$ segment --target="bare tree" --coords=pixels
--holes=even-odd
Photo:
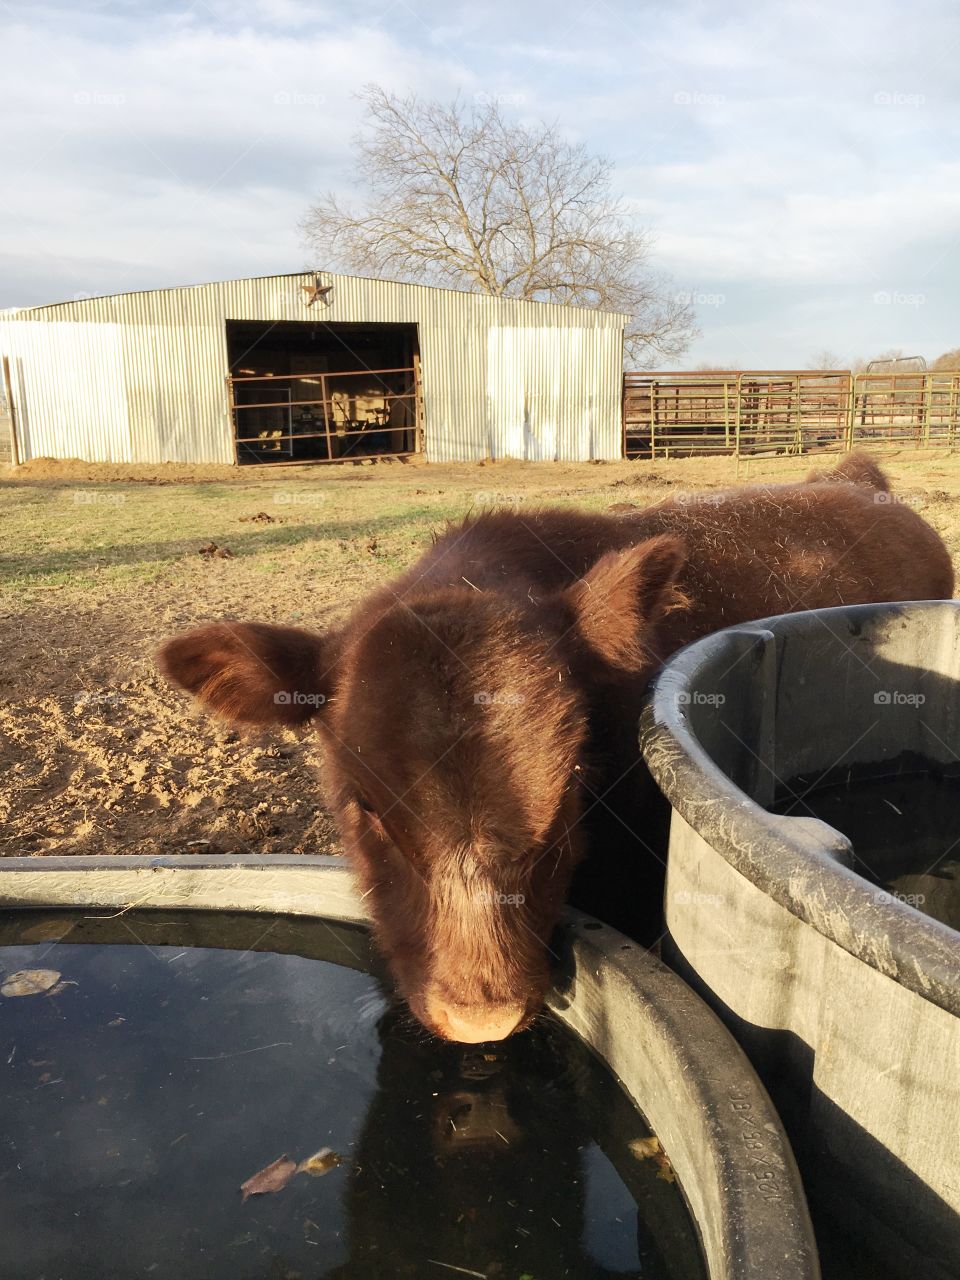
[[[626,312],[633,318],[626,334],[630,359],[647,366],[679,358],[696,331],[690,294],[677,293],[651,266],[652,237],[633,222],[623,201],[612,193],[613,164],[564,139],[555,126],[511,124],[496,103],[471,106],[397,97],[374,85],[363,90],[367,124],[356,140],[355,185],[365,193],[362,207],[354,208],[329,192],[304,217],[301,228],[312,254],[326,265],[492,294]]]
[[[960,347],[949,350],[938,357],[934,361],[931,367],[934,371],[956,371],[960,370]]]
[[[829,349],[822,349],[809,356],[809,367],[813,370],[840,370],[847,367],[842,357]]]

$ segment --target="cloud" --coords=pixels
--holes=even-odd
[[[891,0],[880,0],[865,25],[861,6],[832,3],[709,6],[698,0],[647,5],[547,3],[452,6],[429,0],[363,0],[347,9],[282,0],[207,0],[153,3],[114,1],[74,8],[8,3],[4,45],[4,188],[0,195],[0,305],[31,304],[91,293],[301,269],[305,262],[296,224],[314,192],[346,184],[352,135],[361,120],[355,92],[368,81],[438,97],[494,95],[522,118],[555,120],[566,133],[616,161],[618,182],[638,217],[655,234],[657,265],[672,272],[679,289],[727,296],[729,303],[702,312],[704,334],[690,359],[709,359],[733,341],[762,363],[792,365],[826,342],[850,354],[895,344],[895,328],[933,353],[958,342],[947,299],[960,287],[960,116],[954,67],[960,43],[960,13],[944,0],[922,0],[907,27]],[[864,304],[879,289],[926,295],[919,316]],[[735,298],[751,309],[734,322]]]
[[[296,225],[312,193],[341,180],[361,112],[354,93],[368,79],[405,89],[399,68],[425,76],[428,63],[402,49],[389,33],[373,28],[329,32],[309,46],[285,31],[225,30],[159,18],[132,32],[119,19],[110,42],[73,24],[55,25],[47,9],[47,21],[9,26],[3,43],[9,70],[1,90],[8,124],[4,146],[5,189],[0,196],[0,233],[9,254],[20,262],[3,280],[2,305],[23,305],[67,298],[77,289],[95,293],[232,276],[299,270],[305,263]],[[441,94],[455,91],[455,81],[434,54],[429,61],[431,77]]]
[[[7,1167],[14,1152],[19,1176],[7,1185],[0,1211],[6,1261],[19,1275],[105,1273],[176,1275],[183,1280],[227,1273],[239,1279],[270,1273],[259,1252],[278,1227],[284,1253],[303,1270],[316,1259],[299,1226],[311,1210],[328,1231],[329,1265],[345,1260],[341,1176],[320,1183],[300,1177],[280,1199],[245,1207],[238,1191],[243,1180],[286,1151],[302,1159],[325,1144],[349,1157],[375,1096],[379,1046],[376,1023],[385,1003],[366,974],[293,955],[222,950],[225,929],[256,938],[264,926],[222,921],[211,947],[189,927],[187,949],[169,946],[169,928],[160,925],[164,943],[155,946],[157,923],[132,915],[126,945],[2,948],[6,971],[38,963],[37,951],[75,985],[63,994],[61,1010],[25,998],[3,1014],[20,1050],[7,1070],[7,1087],[17,1098],[4,1127]]]

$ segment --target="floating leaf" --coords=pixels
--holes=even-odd
[[[342,1163],[342,1157],[331,1149],[325,1147],[301,1162],[296,1169],[297,1173],[306,1173],[314,1177],[321,1177]]]
[[[62,994],[67,988],[80,986],[76,981],[68,980],[62,980],[49,990],[47,993],[50,997]]]
[[[297,1171],[297,1163],[285,1154],[248,1179],[241,1186],[243,1202],[250,1196],[278,1192],[284,1188]]]
[[[0,987],[0,994],[7,997],[20,997],[47,993],[59,983],[61,975],[59,971],[43,969],[26,969],[7,976]]]
[[[669,1160],[656,1136],[643,1139],[635,1139],[628,1144],[630,1152],[639,1159],[653,1159],[657,1166],[656,1177],[670,1183],[676,1182],[675,1175]]]

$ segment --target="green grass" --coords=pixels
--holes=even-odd
[[[411,543],[424,540],[440,521],[462,515],[470,504],[467,500],[426,499],[408,486],[381,483],[325,485],[317,503],[282,501],[291,492],[280,483],[265,482],[256,486],[191,484],[179,485],[121,484],[98,486],[19,486],[13,482],[0,487],[0,593],[26,604],[53,588],[88,593],[110,585],[145,583],[161,579],[172,567],[210,542],[229,549],[253,571],[269,575],[298,564],[321,570],[341,562],[344,544],[356,545],[390,571],[401,569],[417,552]],[[277,523],[256,523],[241,519],[266,511]],[[298,490],[309,497],[318,486],[313,483]],[[374,539],[374,552],[365,548]]]
[[[74,595],[88,598],[107,589],[134,596],[139,585],[189,577],[201,546],[211,541],[231,549],[246,575],[274,579],[286,573],[339,575],[376,566],[376,577],[385,578],[413,561],[433,530],[499,495],[509,504],[516,493],[525,506],[546,502],[600,510],[622,501],[646,504],[682,490],[735,482],[730,460],[692,459],[657,463],[569,464],[441,464],[398,467],[280,469],[223,479],[143,467],[143,476],[70,482],[69,473],[82,474],[87,464],[64,464],[64,475],[34,477],[26,468],[0,480],[0,602],[29,605],[56,591],[58,604]],[[960,467],[956,458],[904,453],[889,461],[895,487],[960,491]],[[798,479],[810,469],[809,459],[754,463],[739,481]],[[928,516],[955,546],[960,526],[952,505],[942,505]],[[260,524],[241,519],[266,511],[276,522]]]

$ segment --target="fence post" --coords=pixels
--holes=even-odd
[[[924,385],[924,400],[925,404],[923,429],[922,432],[922,442],[924,446],[929,446],[930,438],[930,424],[932,408],[932,375],[928,372],[923,373]]]
[[[240,465],[239,449],[240,445],[239,428],[233,376],[229,373],[226,378],[228,401],[228,410],[230,421],[234,452],[234,465]]]
[[[655,460],[656,436],[656,412],[657,384],[655,380],[652,379],[650,389],[650,437],[651,461]]]
[[[328,391],[326,377],[325,373],[320,373],[321,397],[327,450],[328,452],[328,461],[333,460],[332,444],[330,428],[330,415],[328,401]]]
[[[849,375],[849,384],[847,414],[847,420],[845,432],[844,450],[848,452],[852,450],[854,438],[857,394],[856,390],[857,376],[852,370]]]
[[[724,376],[723,385],[723,400],[724,426],[725,448],[729,449],[730,445],[729,406],[729,388],[726,376]]]
[[[735,424],[735,455],[739,460],[741,449],[741,413],[742,391],[742,373],[738,373],[736,387]]]
[[[620,449],[620,456],[626,462],[627,454],[627,375],[623,374],[620,383],[620,432],[621,436]]]
[[[412,358],[412,365],[414,381],[414,432],[415,452],[425,453],[425,415],[422,390],[421,365],[419,352],[414,352]],[[624,420],[623,430],[624,434],[624,456],[626,456],[626,425]]]

